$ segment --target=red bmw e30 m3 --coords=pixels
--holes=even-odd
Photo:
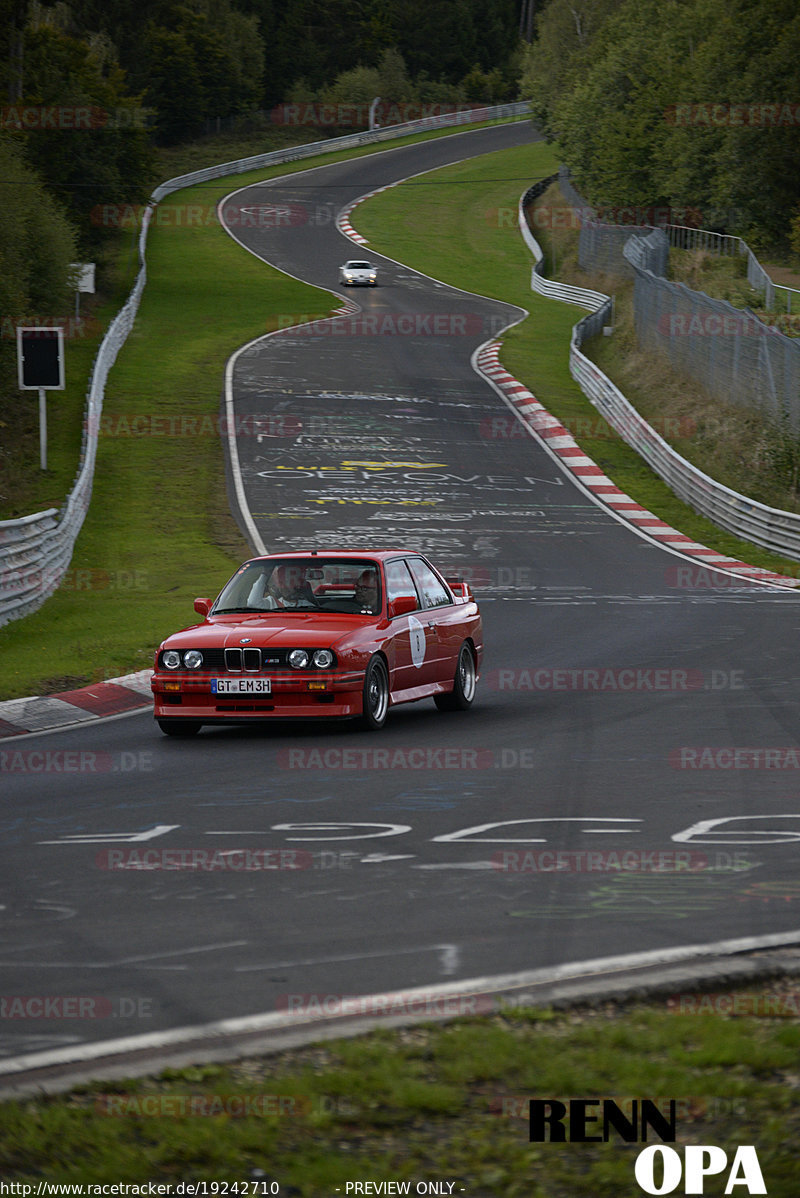
[[[239,723],[252,719],[357,717],[367,729],[381,729],[391,706],[431,697],[441,710],[466,710],[473,703],[483,652],[481,613],[468,585],[462,581],[443,577],[423,555],[413,551],[349,552],[310,551],[268,555],[249,560],[239,568],[215,601],[196,598],[194,608],[204,620],[167,638],[157,650],[152,681],[155,718],[164,734],[191,737],[205,724]]]

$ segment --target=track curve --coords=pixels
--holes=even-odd
[[[514,307],[463,294],[385,259],[379,287],[354,297],[369,323],[325,335],[299,330],[256,342],[236,354],[229,376],[235,416],[262,435],[237,438],[244,495],[266,547],[404,544],[470,576],[484,611],[488,660],[473,712],[444,716],[427,703],[395,711],[377,739],[340,727],[206,730],[191,744],[162,739],[147,714],[15,742],[4,751],[21,754],[2,816],[0,954],[7,995],[60,999],[41,1015],[3,1021],[0,1049],[7,1056],[290,1008],[299,997],[395,991],[639,951],[793,931],[798,923],[795,873],[800,832],[794,676],[789,653],[800,615],[797,596],[714,579],[623,526],[568,479],[532,438],[495,435],[508,410],[469,364],[475,348],[521,314]],[[435,140],[257,185],[222,204],[335,214],[362,194],[441,164],[533,139],[529,125],[511,125]],[[306,281],[335,290],[339,263],[363,255],[340,236],[332,218],[309,224],[235,232],[250,251]],[[63,1003],[78,996],[94,1003],[74,1018]],[[33,753],[49,753],[50,768],[35,769]]]

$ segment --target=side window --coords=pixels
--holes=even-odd
[[[417,592],[412,578],[406,563],[401,560],[387,562],[386,569],[387,602],[391,602],[401,596],[413,596],[417,600]]]
[[[411,558],[408,563],[418,590],[422,598],[422,607],[431,608],[451,604],[452,600],[442,583],[425,562],[418,558]]]

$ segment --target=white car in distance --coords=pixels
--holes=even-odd
[[[339,281],[345,285],[352,285],[375,286],[377,281],[377,268],[367,261],[357,261],[353,260],[345,263],[339,270]]]

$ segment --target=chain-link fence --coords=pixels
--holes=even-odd
[[[652,226],[620,225],[611,225],[596,221],[582,220],[579,236],[579,265],[588,273],[598,273],[627,277],[633,274],[632,265],[624,252],[626,246],[633,236],[643,237],[653,231]],[[669,255],[669,241],[665,238],[651,252],[648,257],[653,269],[662,274],[668,269]]]
[[[789,338],[758,319],[749,309],[741,310],[677,282],[671,282],[634,261],[645,238],[633,238],[624,250],[634,272],[634,315],[637,338],[640,345],[666,354],[674,368],[692,377],[711,394],[741,407],[755,407],[795,434],[800,434],[800,340]]]
[[[755,408],[800,435],[800,339],[789,338],[757,317],[750,309],[737,309],[733,305],[667,279],[670,247],[702,250],[713,254],[747,256],[748,282],[763,294],[766,308],[785,305],[788,312],[800,310],[800,292],[774,284],[742,238],[668,224],[660,228],[608,223],[594,219],[595,213],[570,183],[563,168],[558,181],[569,203],[580,209],[579,262],[584,271],[634,279],[634,321],[639,344],[665,354],[673,365],[719,399],[745,407]]]
[[[729,489],[707,475],[677,453],[645,420],[608,377],[582,351],[583,342],[598,334],[611,318],[612,302],[609,297],[575,287],[552,283],[541,276],[542,251],[529,226],[524,205],[542,191],[538,183],[521,198],[519,217],[520,230],[534,257],[535,265],[531,280],[534,291],[594,309],[574,326],[570,346],[570,373],[590,401],[615,430],[682,499],[724,529],[784,556],[800,561],[800,514],[775,509]],[[633,238],[627,251],[637,264],[628,263],[635,272],[647,270],[638,263],[646,263],[662,253],[665,233],[654,229],[646,238]],[[761,572],[730,559],[723,559],[724,568],[758,578],[763,572],[765,582],[786,581],[768,571]],[[719,555],[712,550],[702,550],[696,560],[707,560],[716,566],[721,564]],[[568,291],[569,295],[559,294],[559,290]]]

